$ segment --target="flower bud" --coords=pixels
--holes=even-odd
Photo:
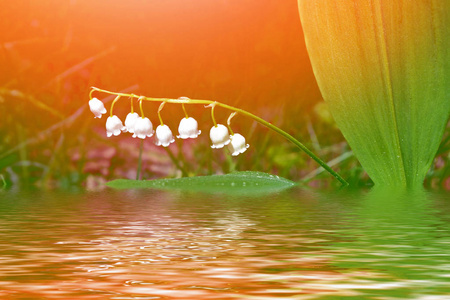
[[[111,137],[112,135],[117,136],[123,131],[125,130],[125,127],[120,119],[115,115],[111,116],[107,118],[106,125],[107,137]]]
[[[147,117],[143,118],[142,117],[138,117],[134,125],[134,133],[132,137],[135,138],[137,137],[141,139],[145,139],[147,137],[151,137],[153,134],[153,126],[151,122]]]
[[[211,148],[215,148],[217,149],[221,148],[230,143],[230,138],[229,133],[227,127],[221,124],[217,124],[217,126],[213,126],[210,131],[210,138],[212,142]]]
[[[156,145],[159,146],[167,147],[168,146],[175,141],[172,133],[170,129],[167,125],[159,125],[156,129]]]
[[[197,121],[193,118],[191,117],[187,117],[189,118],[183,118],[180,122],[178,130],[180,135],[176,137],[179,138],[184,139],[191,138],[196,138],[201,132],[202,131],[198,130],[198,125]]]
[[[236,156],[246,151],[249,146],[249,145],[245,143],[245,138],[240,134],[237,133],[230,136],[231,142],[232,143],[228,144],[228,148],[230,151],[232,156]]]
[[[125,120],[125,125],[126,129],[125,132],[135,133],[134,132],[134,127],[136,122],[139,117],[140,116],[136,113],[132,113],[130,112],[127,116]]]
[[[105,114],[107,111],[105,107],[104,106],[103,102],[102,102],[96,98],[94,98],[89,101],[89,106],[92,113],[94,114],[95,118],[101,118],[102,114]]]

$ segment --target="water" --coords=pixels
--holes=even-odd
[[[321,192],[296,189],[264,197],[235,196],[144,190],[70,194],[53,192],[0,192],[0,299],[299,299],[450,299],[450,207],[448,194],[419,192],[413,193],[373,192]]]

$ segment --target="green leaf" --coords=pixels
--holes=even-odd
[[[287,179],[266,173],[246,171],[247,172],[237,172],[224,175],[201,176],[193,177],[187,177],[172,179],[144,180],[137,180],[119,179],[108,182],[107,186],[118,189],[138,189],[145,188],[171,190],[178,190],[211,193],[220,193],[246,195],[258,195],[278,192],[293,187],[296,183]]]
[[[381,185],[414,186],[421,185],[437,150],[450,114],[450,1],[434,0],[369,0],[365,1],[347,0],[298,0],[300,13],[308,51],[319,87],[337,123],[361,164],[375,183]]]

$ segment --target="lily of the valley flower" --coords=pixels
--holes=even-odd
[[[191,117],[187,117],[189,118],[183,118],[180,122],[178,130],[180,135],[177,136],[177,138],[185,139],[190,138],[196,138],[201,132],[202,131],[198,130],[198,125],[197,121],[193,118]]]
[[[105,107],[104,106],[103,102],[96,98],[94,98],[89,101],[89,106],[92,113],[94,114],[95,118],[101,118],[102,114],[105,114],[107,111]]]
[[[236,156],[240,154],[240,153],[244,153],[249,147],[249,145],[245,143],[245,138],[240,134],[237,133],[230,136],[231,143],[229,145],[228,143],[228,148],[230,151],[232,156]]]
[[[135,122],[134,127],[134,133],[132,137],[135,138],[137,137],[141,139],[145,139],[147,137],[151,137],[153,134],[153,126],[151,122],[147,117],[143,118],[139,117]]]
[[[111,137],[112,135],[117,136],[122,132],[120,131],[125,131],[125,127],[120,119],[115,115],[114,115],[107,118],[106,125],[107,137]]]
[[[167,125],[159,125],[156,129],[156,145],[159,146],[168,147],[169,145],[175,141],[172,133],[170,129]]]
[[[213,144],[212,146],[211,144],[211,148],[215,148],[217,149],[222,148],[230,143],[230,138],[229,134],[228,129],[227,127],[221,124],[217,124],[217,126],[213,126],[210,131],[210,138]]]
[[[133,113],[130,112],[127,116],[125,120],[125,124],[126,130],[127,131],[131,133],[134,133],[134,129],[135,125],[136,122],[139,117],[140,116],[136,113],[135,112]]]

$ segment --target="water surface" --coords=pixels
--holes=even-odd
[[[263,299],[450,299],[450,219],[449,198],[447,194],[426,192],[406,193],[384,192],[320,192],[295,189],[271,195],[255,197],[148,190],[122,191],[108,191],[93,193],[23,192],[0,192],[0,299]]]

